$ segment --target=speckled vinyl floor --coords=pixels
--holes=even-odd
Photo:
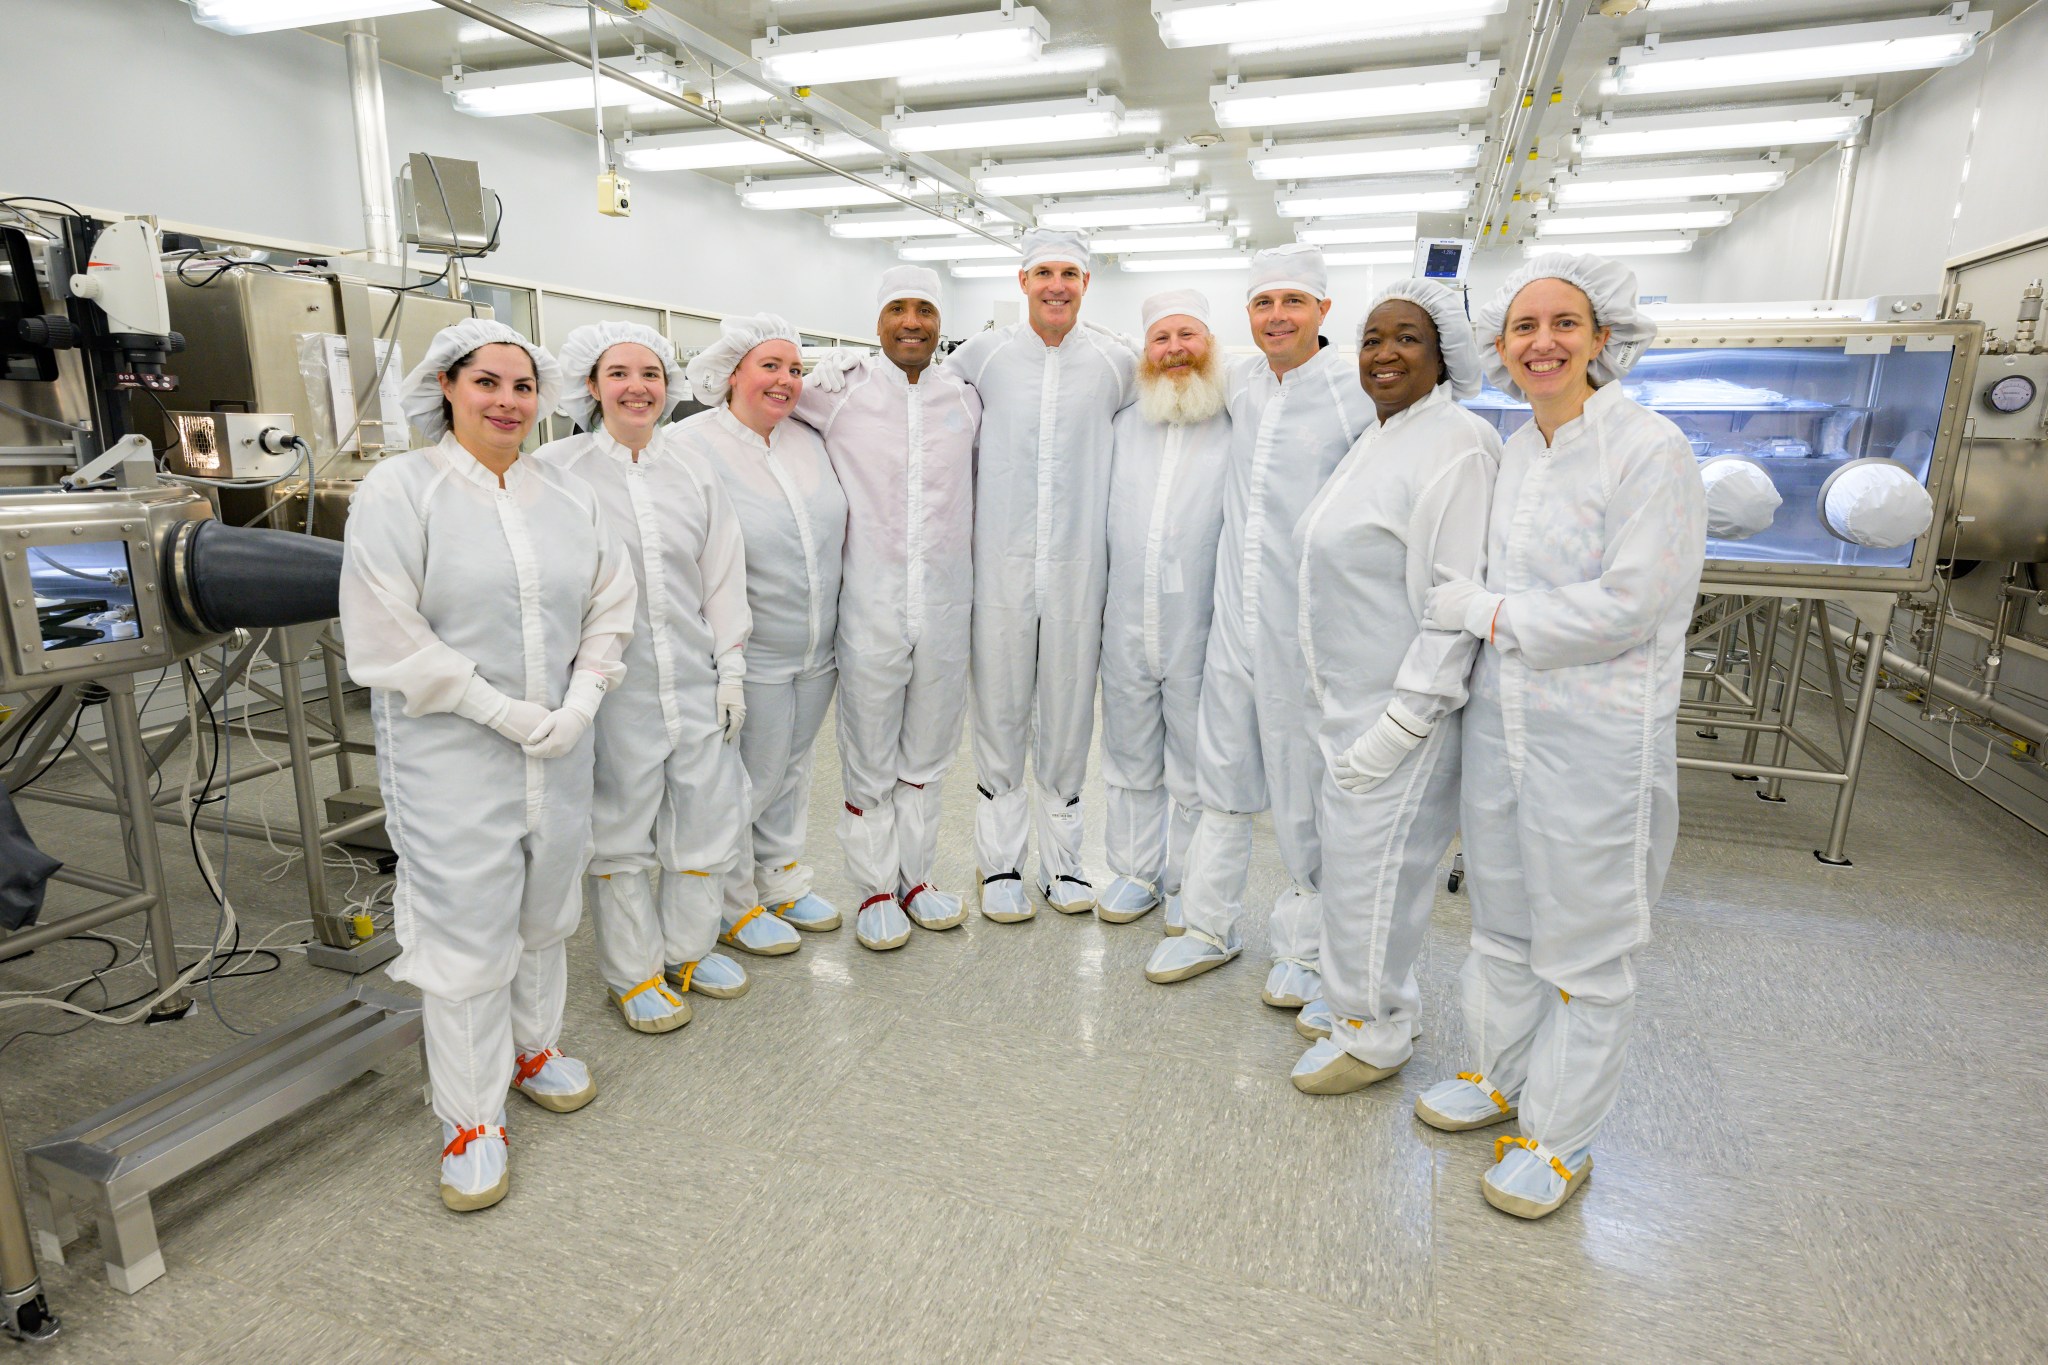
[[[130,1299],[107,1288],[90,1238],[44,1276],[66,1335],[23,1359],[41,1362],[610,1361],[2037,1361],[2048,1357],[2048,1028],[2048,841],[1885,738],[1875,739],[1844,871],[1817,864],[1832,795],[1807,785],[1772,807],[1723,775],[1684,775],[1684,835],[1643,975],[1641,1031],[1592,1185],[1556,1218],[1531,1226],[1492,1212],[1478,1195],[1492,1135],[1439,1135],[1412,1118],[1412,1096],[1464,1060],[1454,990],[1467,919],[1463,897],[1442,895],[1424,963],[1426,1034],[1403,1075],[1357,1097],[1309,1099],[1286,1081],[1301,1045],[1286,1014],[1261,1006],[1262,936],[1232,966],[1172,988],[1141,979],[1158,918],[1118,928],[1049,912],[1016,927],[979,920],[880,956],[858,948],[831,825],[840,795],[828,726],[813,800],[812,859],[849,924],[785,958],[747,960],[755,989],[737,1002],[694,998],[696,1022],[663,1038],[629,1033],[603,1001],[586,924],[574,942],[566,1047],[592,1064],[601,1098],[574,1117],[514,1105],[513,1192],[484,1215],[447,1214],[435,1195],[436,1130],[410,1069],[365,1080],[162,1192],[156,1203],[168,1276]],[[0,1056],[0,1094],[17,1144],[43,1136],[232,1042],[205,1002],[181,1023],[20,1039]],[[281,971],[218,988],[220,1014],[252,1029],[339,991],[345,981],[287,954]],[[253,938],[300,941],[297,872],[264,881],[274,855],[238,840],[228,869]],[[116,854],[104,821],[26,805],[30,825],[57,855],[88,863]],[[39,988],[98,968],[105,949],[69,943],[0,967],[0,991]],[[971,888],[971,778],[963,756],[949,787],[941,873],[951,889]],[[204,941],[213,915],[179,844],[165,842],[184,942]],[[1269,904],[1279,866],[1262,834],[1253,902]],[[272,779],[237,791],[281,819],[287,795]]]

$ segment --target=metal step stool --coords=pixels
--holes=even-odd
[[[150,1201],[150,1193],[370,1071],[386,1071],[408,1046],[424,1045],[419,1001],[358,986],[27,1149],[31,1213],[39,1255],[54,1263],[63,1263],[63,1248],[78,1238],[76,1211],[85,1206],[97,1222],[109,1283],[131,1295],[165,1274]]]

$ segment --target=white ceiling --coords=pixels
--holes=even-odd
[[[1362,69],[1460,61],[1469,49],[1502,63],[1503,74],[1486,113],[1467,116],[1497,142],[1521,93],[1513,83],[1543,0],[1517,0],[1474,32],[1314,47],[1233,57],[1224,47],[1167,49],[1145,0],[1034,0],[1052,26],[1048,55],[1100,52],[1103,64],[1094,72],[906,87],[887,80],[821,87],[807,98],[785,91],[775,104],[725,111],[742,122],[794,113],[825,125],[843,119],[874,125],[899,105],[924,110],[1079,95],[1095,84],[1156,129],[1093,142],[996,154],[1014,160],[1182,145],[1192,135],[1217,131],[1207,92],[1234,68],[1243,80],[1334,74]],[[1930,0],[1720,0],[1659,13],[1656,2],[1627,18],[1607,19],[1587,0],[1588,7],[1563,57],[1557,102],[1540,105],[1530,141],[1537,155],[1521,177],[1526,197],[1570,162],[1572,128],[1604,109],[1637,114],[1743,103],[1823,101],[1849,87],[1882,110],[1927,77],[1925,72],[1648,98],[1602,97],[1596,83],[1612,55],[1654,31],[1669,39],[1763,32],[1831,23],[1935,14]],[[693,31],[726,56],[746,53],[771,23],[797,33],[913,18],[984,12],[998,7],[992,0],[658,0],[637,30],[620,0],[599,0],[601,53],[622,56],[639,37],[708,79],[727,70],[677,41]],[[453,63],[488,69],[552,60],[463,16],[439,10],[377,20],[385,60],[431,76],[445,75]],[[1293,224],[1274,212],[1274,184],[1253,179],[1245,155],[1264,134],[1235,129],[1198,155],[1204,189],[1230,198],[1227,216],[1247,224],[1254,247],[1293,239]],[[479,0],[483,7],[582,50],[587,44],[587,6],[577,0],[543,3]],[[1454,128],[1459,116],[1431,115],[1349,124],[1299,125],[1274,131],[1282,141]],[[702,126],[680,110],[632,116],[635,133],[679,131]],[[2032,0],[1973,0],[2003,24]],[[942,153],[929,158],[961,175],[981,159],[973,153]],[[1329,0],[1333,15],[1352,5],[1399,8],[1403,0]],[[1785,162],[1794,168],[1828,149],[1787,149]],[[545,115],[592,132],[591,114]],[[1514,235],[1543,204],[1524,197]],[[640,172],[635,174],[706,174],[731,184],[742,172]],[[626,119],[611,109],[606,129],[617,137]],[[330,24],[310,31],[339,41],[343,27]],[[1426,14],[1429,0],[1405,0],[1405,6]]]

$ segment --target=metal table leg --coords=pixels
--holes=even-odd
[[[0,1119],[0,1332],[20,1340],[43,1341],[55,1336],[61,1324],[50,1311],[42,1287],[16,1177],[12,1150],[7,1138],[4,1119]]]

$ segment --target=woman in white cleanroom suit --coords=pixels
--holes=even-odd
[[[508,1086],[558,1113],[580,1108],[596,1095],[587,1068],[557,1050],[566,988],[566,941],[581,914],[578,882],[590,844],[594,717],[606,691],[620,680],[637,597],[632,570],[587,487],[518,452],[536,417],[558,401],[561,373],[550,355],[501,323],[471,319],[442,330],[404,384],[403,405],[412,426],[436,444],[383,461],[353,495],[339,602],[351,674],[370,688],[387,829],[399,858],[393,917],[403,951],[389,974],[421,989],[433,1106],[443,1125],[441,1197],[458,1212],[498,1203],[509,1186],[503,1107]]]
[[[773,955],[797,950],[797,930],[830,931],[841,923],[838,911],[812,891],[812,872],[801,860],[806,836],[813,745],[835,688],[834,644],[848,504],[820,438],[809,426],[789,420],[803,388],[798,334],[787,321],[766,314],[723,319],[720,338],[691,360],[685,371],[698,399],[713,406],[677,425],[677,439],[716,472],[738,514],[745,546],[747,595],[753,621],[743,689],[747,719],[738,744],[751,787],[750,829],[737,872],[726,880],[724,941],[749,952]]]
[[[689,391],[670,341],[645,324],[606,321],[572,330],[559,351],[566,389],[560,409],[586,430],[540,448],[535,457],[580,479],[592,488],[607,527],[622,541],[641,589],[624,681],[608,700],[597,722],[593,814],[594,857],[589,867],[600,972],[627,1026],[644,1033],[670,1032],[690,1020],[689,991],[727,999],[747,990],[746,972],[731,957],[714,952],[725,881],[738,864],[746,784],[734,738],[744,716],[744,645],[751,629],[739,519],[717,476],[662,423]]]
[[[1616,1098],[1634,1015],[1633,951],[1645,943],[1677,835],[1676,713],[1683,679],[1685,637],[1704,561],[1705,495],[1687,440],[1671,422],[1628,399],[1619,381],[1656,332],[1637,306],[1635,276],[1622,265],[1593,257],[1549,254],[1527,264],[1480,313],[1477,330],[1490,377],[1533,407],[1533,418],[1506,441],[1491,515],[1485,582],[1451,581],[1430,592],[1425,623],[1484,640],[1464,721],[1462,829],[1473,920],[1472,949],[1462,973],[1468,1041],[1476,1066],[1418,1097],[1418,1116],[1442,1130],[1472,1129],[1519,1116],[1521,1136],[1500,1139],[1482,1191],[1493,1206],[1528,1219],[1553,1212],[1590,1177],[1592,1145]]]
[[[1490,425],[1455,401],[1479,392],[1482,366],[1461,295],[1428,280],[1410,279],[1381,291],[1360,327],[1358,376],[1378,415],[1312,502],[1300,522],[1299,633],[1326,766],[1316,796],[1323,862],[1319,960],[1327,1036],[1308,1050],[1293,1069],[1294,1086],[1312,1094],[1350,1093],[1393,1074],[1408,1060],[1420,1002],[1414,972],[1433,905],[1437,866],[1458,827],[1459,715],[1479,641],[1461,629],[1427,629],[1421,620],[1425,595],[1442,581],[1475,578],[1483,571],[1489,507],[1502,444]]]

